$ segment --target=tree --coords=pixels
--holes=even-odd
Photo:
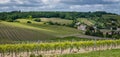
[[[34,18],[34,21],[39,22],[41,22],[41,19],[36,18],[35,20]]]
[[[47,22],[49,25],[53,25],[55,24],[51,21]]]
[[[13,20],[12,19],[8,19],[5,21],[9,22],[13,22]]]
[[[31,21],[32,18],[31,14],[30,16],[29,14],[28,19],[30,19]]]
[[[31,21],[27,21],[27,23],[33,23]]]
[[[91,35],[93,33],[89,30],[88,29],[85,33],[85,35]]]

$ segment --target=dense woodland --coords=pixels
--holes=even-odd
[[[72,20],[78,18],[89,18],[98,17],[102,17],[102,15],[113,14],[111,15],[116,15],[116,14],[104,12],[105,11],[91,12],[25,12],[17,11],[14,11],[10,12],[1,12],[0,15],[0,19],[2,20],[6,20],[10,19],[14,20],[20,18],[28,18],[26,17],[32,16],[34,18],[42,18],[40,17],[49,18],[54,17],[66,19],[71,19]]]
[[[1,12],[0,15],[0,20],[11,21],[16,20],[14,19],[26,18],[30,18],[28,17],[35,18],[59,18],[71,20],[75,20],[74,21],[78,18],[85,18],[90,19],[95,21],[96,22],[95,26],[96,25],[100,28],[110,27],[108,26],[110,25],[106,24],[111,22],[111,20],[119,21],[118,20],[112,17],[106,18],[103,17],[103,15],[116,15],[118,14],[108,13],[104,11],[89,12],[33,12],[35,11],[28,12],[14,11],[11,12]],[[105,25],[101,25],[101,23],[103,24]],[[120,26],[120,25],[118,25],[116,26]],[[116,23],[118,23],[117,21]]]

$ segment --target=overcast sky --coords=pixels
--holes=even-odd
[[[1,13],[3,11],[12,11],[16,10],[27,11],[78,11],[82,12],[95,11],[105,11],[115,13],[120,14],[120,0],[0,0],[0,9]]]

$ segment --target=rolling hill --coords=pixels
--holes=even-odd
[[[20,21],[20,23],[18,22],[6,22],[4,21],[0,22],[0,41],[31,41],[46,40],[56,38],[64,35],[79,34],[80,32],[80,31],[74,28],[67,27],[63,26],[50,25],[46,25],[41,22],[35,22],[31,20],[32,23],[30,24],[24,22],[26,22],[29,20],[23,19],[18,20]]]
[[[27,28],[27,26],[23,26],[19,24],[20,25],[16,25],[16,22],[15,24],[13,23],[4,22],[0,22],[0,41],[7,41],[11,40],[16,41],[27,41],[31,40],[29,41],[33,40],[31,41],[38,40],[44,40],[48,38],[53,38],[56,37],[51,35],[38,31],[37,28],[33,28],[28,26]],[[29,29],[30,28],[32,29]]]

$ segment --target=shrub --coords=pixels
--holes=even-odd
[[[85,33],[85,35],[91,35],[93,33],[89,30],[88,29]]]
[[[55,24],[51,21],[47,22],[49,25],[53,25]]]
[[[66,26],[66,24],[62,24],[62,26]]]
[[[19,23],[21,21],[16,20],[13,22],[18,22]]]
[[[42,55],[38,55],[37,57],[44,57]]]
[[[31,54],[30,57],[36,57],[35,54]]]
[[[12,19],[8,19],[5,21],[9,22],[13,22],[13,20]]]
[[[34,19],[34,21],[39,22],[41,22],[41,19]]]
[[[59,23],[55,22],[54,25],[62,25]]]
[[[27,23],[33,23],[31,21],[27,21]]]

